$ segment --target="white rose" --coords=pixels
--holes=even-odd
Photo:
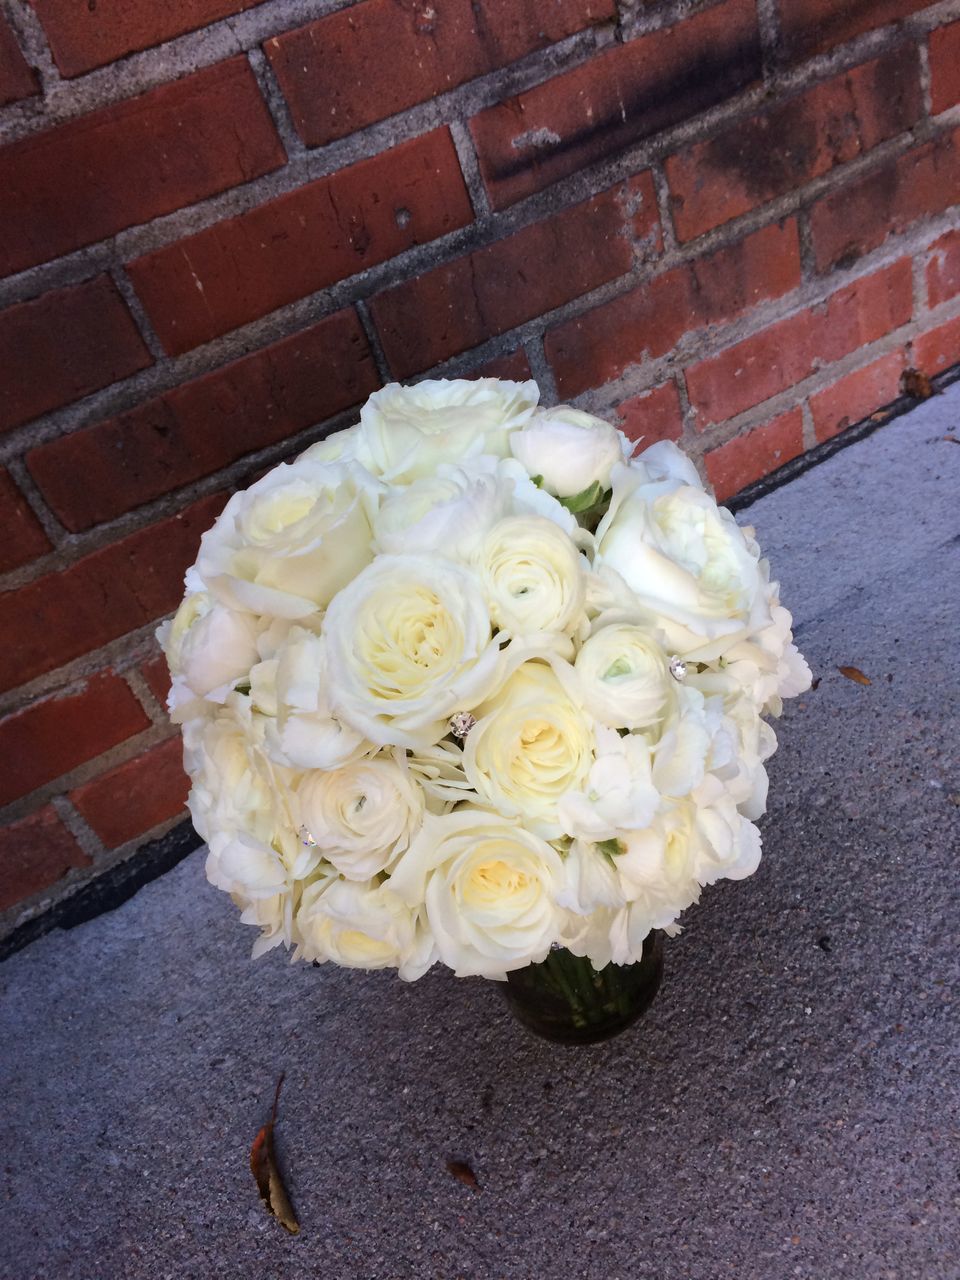
[[[331,771],[312,771],[303,777],[296,794],[301,821],[328,861],[348,880],[366,880],[387,869],[406,848],[422,820],[424,809],[423,793],[410,776],[401,752],[394,752],[387,756],[362,760]]]
[[[596,755],[581,790],[571,790],[559,800],[558,816],[564,831],[584,841],[596,843],[618,839],[626,832],[647,828],[660,804],[660,795],[653,782],[650,745],[640,734],[621,736],[613,729],[596,726]]]
[[[426,380],[409,387],[394,383],[371,395],[361,411],[356,449],[359,460],[376,474],[391,482],[407,482],[432,473],[441,462],[455,462],[481,454],[509,457],[509,435],[531,416],[540,396],[535,382],[518,383],[487,378],[472,380]]]
[[[730,513],[720,508],[700,489],[671,478],[646,482],[642,454],[639,464],[614,468],[612,505],[597,529],[595,567],[613,569],[633,592],[636,603],[662,628],[673,651],[708,660],[766,624],[770,616],[758,562]],[[646,452],[662,449],[663,441]]]
[[[494,640],[488,611],[475,576],[465,568],[437,557],[380,556],[332,601],[324,620],[330,696],[335,713],[373,743],[417,748],[437,741],[446,734],[449,716],[476,706],[498,679],[501,665],[500,641]]]
[[[594,633],[585,641],[575,661],[574,668],[579,679],[584,705],[597,720],[609,726],[638,729],[660,724],[673,704],[675,682],[670,674],[667,657],[660,637],[653,630],[624,622],[605,622],[602,617],[594,623]]]
[[[223,702],[233,684],[246,676],[258,659],[256,618],[252,615],[235,611],[218,602],[206,591],[185,596],[171,623],[163,625],[159,633],[173,678],[181,677],[189,690],[199,697],[209,697],[211,701]]]
[[[586,595],[587,564],[570,538],[551,520],[534,516],[514,516],[501,520],[492,527],[477,552],[476,563],[493,621],[503,631],[520,635],[544,631],[572,631],[582,619]]]
[[[531,830],[550,840],[565,833],[558,815],[558,805],[565,793],[583,788],[593,762],[594,739],[592,722],[569,697],[549,665],[533,661],[520,665],[494,697],[476,709],[477,723],[471,728],[464,743],[463,762],[466,775],[481,799],[505,815],[520,817]]]
[[[361,734],[336,717],[331,706],[325,642],[324,638],[295,626],[290,631],[274,660],[274,693],[272,714],[276,716],[276,725],[267,738],[271,756],[280,763],[299,768],[316,769],[332,769],[345,764],[371,749]],[[255,668],[252,674],[252,694],[262,706],[264,695],[260,691]]]
[[[308,460],[278,466],[247,490],[233,496],[211,530],[202,538],[197,568],[210,590],[231,607],[282,618],[304,618],[320,609],[372,559],[370,520],[377,501],[378,483],[355,463],[321,463]]]
[[[609,488],[611,469],[624,458],[624,439],[617,429],[601,419],[566,405],[551,409],[541,409],[527,422],[522,431],[516,432],[510,438],[510,449],[531,476],[540,476],[547,491],[559,497],[570,497],[587,489],[597,481],[603,489]]]
[[[441,817],[428,815],[420,832],[398,864],[388,884],[409,906],[425,902],[427,917],[441,960],[459,975],[504,979],[507,972],[544,959],[559,930],[562,918],[556,900],[564,885],[563,864],[555,849],[528,830],[486,811],[462,808]]]
[[[499,479],[493,472],[480,473],[457,467],[441,466],[436,473],[416,480],[407,486],[391,489],[374,520],[374,537],[377,550],[391,554],[419,554],[440,555],[467,559],[490,527],[503,513],[513,482]]]
[[[359,425],[354,426],[332,433],[309,447],[299,455],[297,461],[306,460],[323,463],[354,459],[359,433]]]
[[[338,879],[314,882],[305,889],[296,915],[296,925],[300,941],[296,957],[319,962],[333,961],[342,966],[369,970],[398,967],[400,977],[408,981],[422,976],[435,960],[435,950],[429,933],[418,923],[418,912],[405,905],[387,884],[380,886],[373,880],[361,883]]]

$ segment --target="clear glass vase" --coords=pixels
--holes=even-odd
[[[641,961],[628,965],[609,964],[598,972],[589,959],[575,956],[565,948],[554,948],[543,962],[510,972],[500,987],[515,1017],[530,1031],[543,1038],[565,1044],[595,1043],[615,1036],[636,1022],[652,1003],[661,982],[663,967],[662,937],[653,930],[645,939]]]

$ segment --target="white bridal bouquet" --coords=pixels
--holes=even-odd
[[[677,917],[713,881],[749,876],[758,866],[761,839],[753,821],[764,811],[774,732],[762,718],[808,686],[809,670],[791,641],[791,621],[752,535],[706,493],[693,465],[672,442],[638,452],[613,426],[573,408],[541,409],[537,384],[483,379],[387,386],[369,398],[356,425],[324,440],[232,497],[201,545],[179,612],[159,630],[173,677],[169,708],[183,731],[193,821],[209,847],[207,875],[260,931],[254,954],[282,943],[299,958],[362,968],[397,967],[402,978],[416,979],[439,959],[458,974],[500,979],[561,946],[601,967],[638,961],[650,930],[674,931]]]

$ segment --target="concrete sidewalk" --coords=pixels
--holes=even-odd
[[[410,987],[390,976],[288,967],[278,952],[254,964],[230,900],[205,884],[198,854],[111,914],[42,939],[0,966],[0,1087],[4,1104],[0,1275],[6,1280],[404,1279],[617,1280],[955,1280],[960,1274],[960,1039],[958,682],[960,678],[960,446],[960,384],[758,502],[745,513],[770,556],[820,687],[792,704],[780,726],[761,870],[749,881],[708,890],[681,938],[668,944],[664,989],[639,1028],[600,1048],[562,1049],[529,1038],[508,1015],[496,985],[435,972]],[[287,1072],[276,1139],[303,1230],[292,1239],[262,1210],[246,1160],[281,1069]],[[450,1176],[450,1159],[476,1170],[477,1191]],[[857,665],[873,682],[862,687],[837,673],[839,665]]]

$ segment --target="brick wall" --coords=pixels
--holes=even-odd
[[[960,0],[356,0],[89,0],[0,0],[0,935],[38,915],[182,821],[185,790],[177,742],[163,714],[164,670],[151,638],[157,620],[174,608],[200,536],[235,485],[353,418],[357,404],[386,379],[485,372],[537,377],[549,402],[563,398],[621,421],[633,436],[680,438],[724,498],[897,398],[906,368],[937,374],[960,359]]]

